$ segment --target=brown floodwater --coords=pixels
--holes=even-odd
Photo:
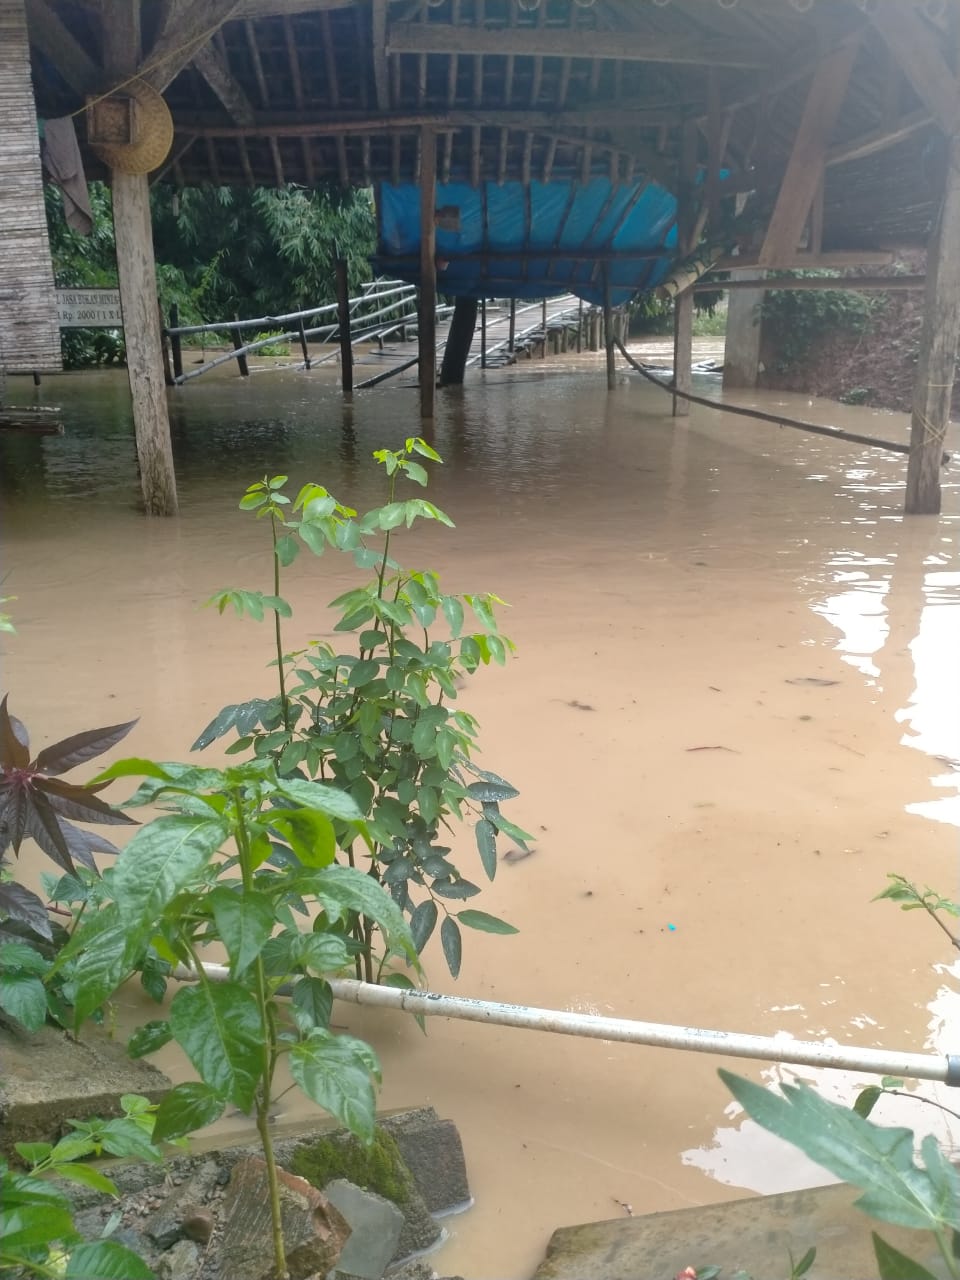
[[[433,441],[444,457],[431,494],[457,521],[454,532],[427,527],[402,536],[404,562],[438,568],[450,590],[494,590],[510,602],[506,628],[518,647],[505,670],[482,671],[460,695],[482,723],[483,763],[519,786],[509,815],[538,836],[533,857],[504,863],[478,903],[521,927],[517,937],[468,936],[460,982],[452,983],[434,946],[425,957],[431,987],[484,998],[674,1023],[904,1050],[960,1050],[958,983],[947,942],[928,920],[871,900],[894,871],[956,895],[960,814],[960,486],[949,472],[942,518],[902,520],[903,458],[695,408],[690,420],[671,421],[667,396],[629,376],[608,396],[596,356],[473,374],[464,393],[441,392]],[[107,373],[46,380],[41,398],[64,405],[65,437],[0,439],[3,562],[19,635],[1,638],[2,684],[38,744],[94,724],[140,717],[126,753],[181,759],[197,732],[221,706],[270,689],[268,632],[199,606],[221,586],[268,587],[265,528],[235,510],[244,485],[267,471],[320,482],[358,507],[379,499],[371,450],[419,431],[414,389],[391,384],[342,405],[330,375],[271,371],[242,382],[228,371],[171,393],[182,511],[174,521],[141,518],[123,375]],[[555,1226],[621,1215],[620,1201],[639,1214],[827,1181],[830,1177],[743,1119],[715,1074],[722,1058],[433,1020],[426,1037],[403,1015],[337,1007],[337,1021],[370,1038],[383,1058],[385,1107],[430,1103],[461,1128],[476,1207],[446,1222],[451,1238],[434,1265],[470,1278],[530,1276]],[[324,603],[356,579],[356,570],[329,557],[291,570],[289,647],[329,631]],[[758,393],[747,402],[886,437],[907,438],[905,417],[777,393]],[[849,1101],[863,1076],[799,1071]],[[893,1101],[877,1114],[927,1127],[923,1108]],[[279,1123],[302,1120],[311,1109],[291,1092]],[[124,1025],[150,1014],[132,993],[120,1009]],[[739,1063],[743,1073],[773,1082],[786,1072]],[[218,1132],[249,1133],[243,1118],[221,1122]],[[182,1079],[189,1068],[169,1055],[161,1064]]]

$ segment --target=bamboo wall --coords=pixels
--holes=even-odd
[[[62,366],[53,277],[44,205],[35,104],[31,79],[25,0],[0,0],[0,372],[56,371]]]

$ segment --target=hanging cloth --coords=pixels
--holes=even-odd
[[[73,118],[69,116],[55,119],[49,119],[44,122],[42,149],[42,161],[51,178],[62,190],[66,222],[71,229],[87,236],[93,229],[93,215]]]

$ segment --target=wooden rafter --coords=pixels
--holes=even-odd
[[[283,15],[282,22],[295,105],[301,113],[304,109],[303,80],[299,53],[290,15]],[[309,140],[304,138],[301,142],[301,152],[304,164],[304,172],[309,186],[315,186],[316,178],[312,152]]]
[[[389,70],[386,49],[387,0],[372,0],[371,15],[372,52],[376,103],[379,110],[385,112],[390,109]]]
[[[143,76],[155,89],[164,90],[208,42],[227,20],[234,16],[239,6],[239,0],[171,0],[166,7],[159,31],[151,49],[145,54]]]
[[[234,121],[240,125],[251,125],[256,117],[256,112],[245,91],[230,70],[225,57],[213,41],[198,48],[193,59],[193,65],[207,83]]]
[[[844,141],[829,149],[824,162],[828,167],[860,159],[897,144],[917,132],[928,127],[932,122],[932,117],[924,108],[905,116],[898,120]]]
[[[937,37],[916,11],[898,0],[876,0],[870,15],[871,20],[905,74],[912,88],[948,137],[954,137],[960,129],[960,85],[941,49],[942,40]]]
[[[27,7],[28,26],[30,41],[48,57],[67,84],[79,95],[83,95],[98,87],[103,79],[103,71],[68,30],[48,0],[28,0]]]
[[[759,264],[764,267],[776,267],[781,258],[796,251],[823,175],[825,158],[848,87],[858,47],[852,43],[841,47],[824,58],[813,77],[788,164],[759,256]]]
[[[535,57],[583,56],[585,47],[589,47],[590,56],[599,59],[755,68],[766,64],[731,41],[708,39],[694,40],[684,36],[645,36],[634,33],[524,26],[509,32],[510,51],[516,56]],[[481,27],[468,28],[429,22],[395,22],[388,29],[387,48],[391,54],[421,53],[484,55],[501,55],[506,51],[504,30]]]

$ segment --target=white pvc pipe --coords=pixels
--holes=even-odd
[[[874,1074],[932,1080],[954,1086],[960,1085],[960,1054],[941,1056],[874,1049],[645,1022],[479,1000],[416,990],[405,990],[345,979],[329,980],[335,999],[360,1005],[390,1008],[422,1016],[435,1016],[570,1035],[798,1065],[858,1071]],[[224,981],[230,976],[226,966],[205,963],[204,972],[211,980]],[[181,980],[196,980],[193,971],[181,966],[172,975]]]

